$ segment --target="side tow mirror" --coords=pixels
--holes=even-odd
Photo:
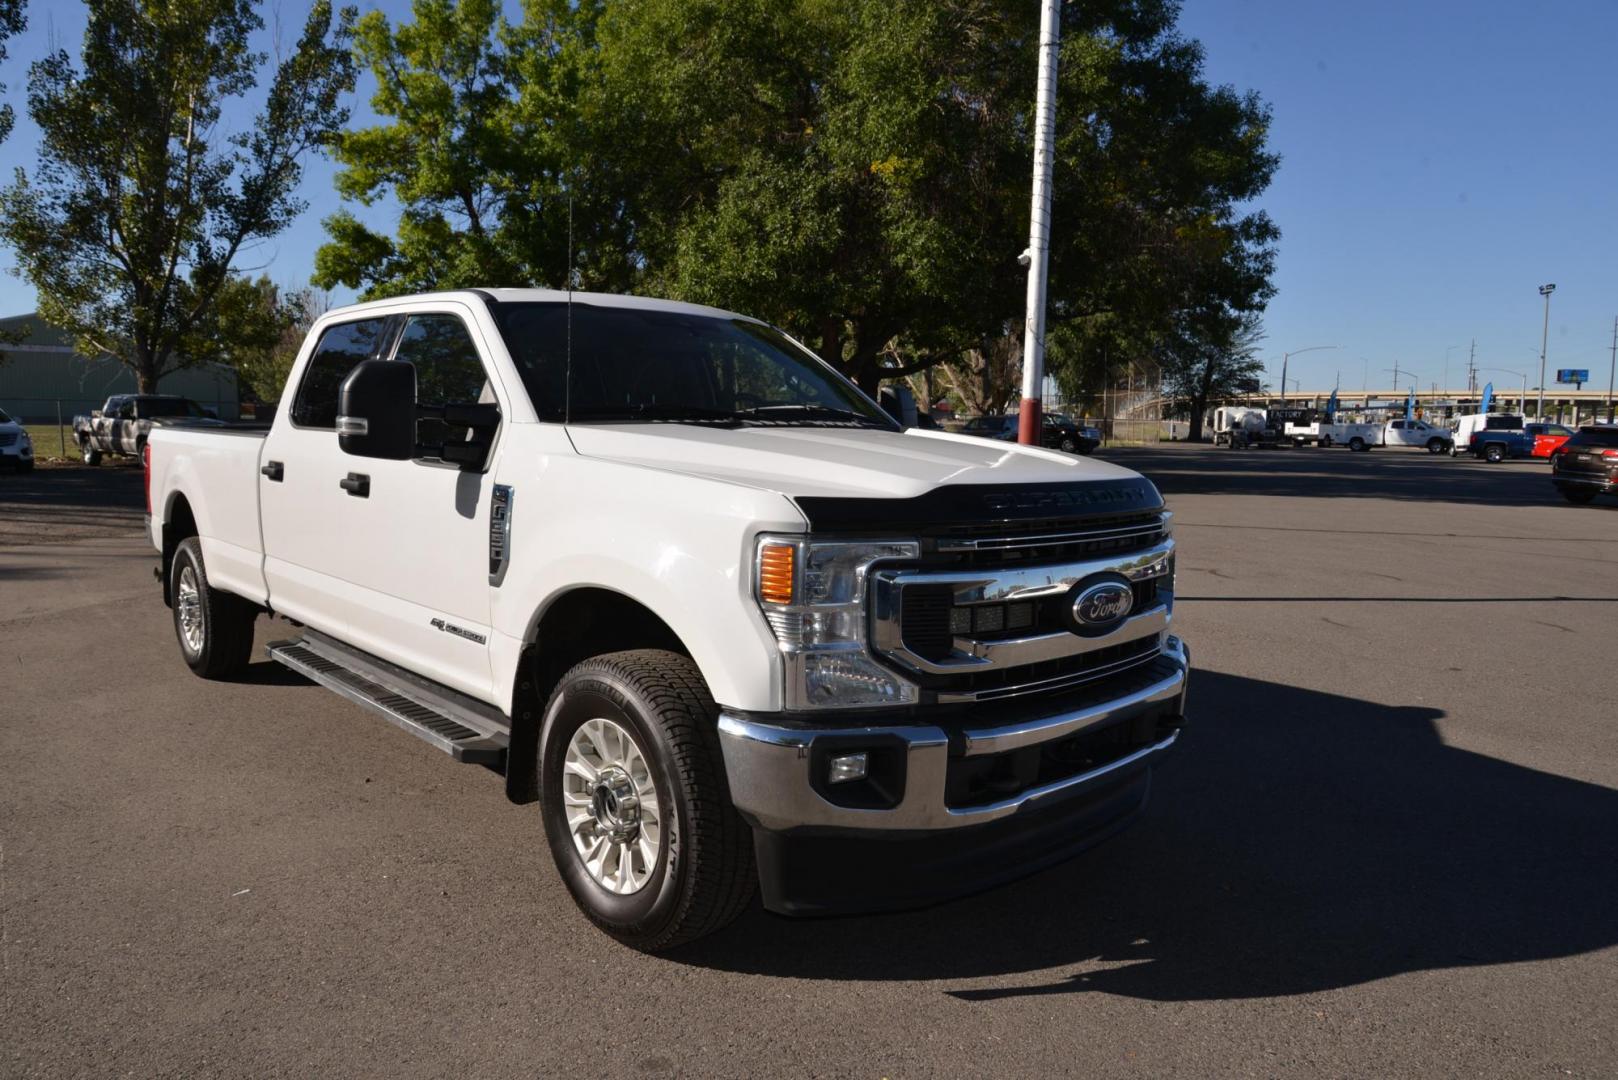
[[[356,365],[340,387],[336,425],[340,448],[350,455],[395,460],[408,460],[414,456],[416,445],[416,382],[414,365],[401,361],[368,360]]]
[[[903,386],[890,386],[879,389],[879,403],[884,410],[904,428],[909,429],[918,426],[918,409],[913,391]]]

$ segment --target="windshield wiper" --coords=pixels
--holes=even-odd
[[[575,421],[600,421],[623,420],[654,422],[688,422],[736,424],[740,422],[736,414],[731,411],[691,405],[650,403],[581,406],[571,409],[571,419]]]
[[[854,422],[869,426],[882,427],[886,425],[868,415],[851,410],[827,405],[807,403],[791,403],[787,404],[765,405],[738,411],[735,415],[744,418],[756,417],[761,419],[772,418],[773,414],[788,413],[800,415],[806,418],[815,418]]]

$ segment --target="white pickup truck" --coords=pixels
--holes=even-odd
[[[1175,547],[1161,496],[1143,476],[1093,459],[901,426],[830,367],[770,325],[715,309],[644,299],[501,288],[392,299],[329,312],[309,332],[272,425],[212,427],[162,421],[145,445],[150,532],[183,658],[199,676],[226,679],[249,664],[257,615],[273,612],[301,628],[299,638],[268,643],[267,655],[456,757],[502,771],[511,801],[538,802],[550,851],[569,891],[596,925],[637,949],[663,949],[724,926],[759,888],[769,910],[797,914],[904,907],[978,889],[1062,859],[1119,828],[1145,804],[1152,763],[1176,742],[1185,715],[1189,652],[1170,632]]]

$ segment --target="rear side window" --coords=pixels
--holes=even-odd
[[[1564,445],[1568,447],[1618,448],[1618,426],[1608,428],[1583,428]]]
[[[373,357],[378,348],[386,319],[378,318],[330,326],[323,333],[305,369],[292,412],[292,423],[303,427],[335,429],[340,385],[358,363]]]
[[[457,316],[449,314],[420,314],[408,318],[393,359],[412,363],[416,369],[417,404],[433,406],[452,404],[494,404],[495,400],[478,352],[465,326]],[[443,421],[431,417],[418,420],[417,441],[429,446],[468,438],[468,428],[446,426]]]

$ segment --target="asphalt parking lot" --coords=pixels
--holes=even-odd
[[[1230,451],[1165,446],[1107,455],[1150,474],[1169,496],[1181,549],[1176,624],[1195,649],[1194,720],[1134,828],[1076,861],[991,893],[926,911],[872,918],[790,922],[753,908],[729,932],[658,959],[624,950],[588,927],[549,865],[535,808],[507,805],[498,776],[450,759],[266,661],[235,686],[195,680],[182,665],[141,536],[139,471],[61,469],[0,481],[0,1072],[8,1075],[802,1075],[874,1077],[1061,1074],[1108,1076],[1314,1075],[1603,1076],[1618,1070],[1618,499],[1575,509],[1550,490],[1543,463],[1485,464],[1404,451]],[[261,619],[261,643],[288,631]]]

